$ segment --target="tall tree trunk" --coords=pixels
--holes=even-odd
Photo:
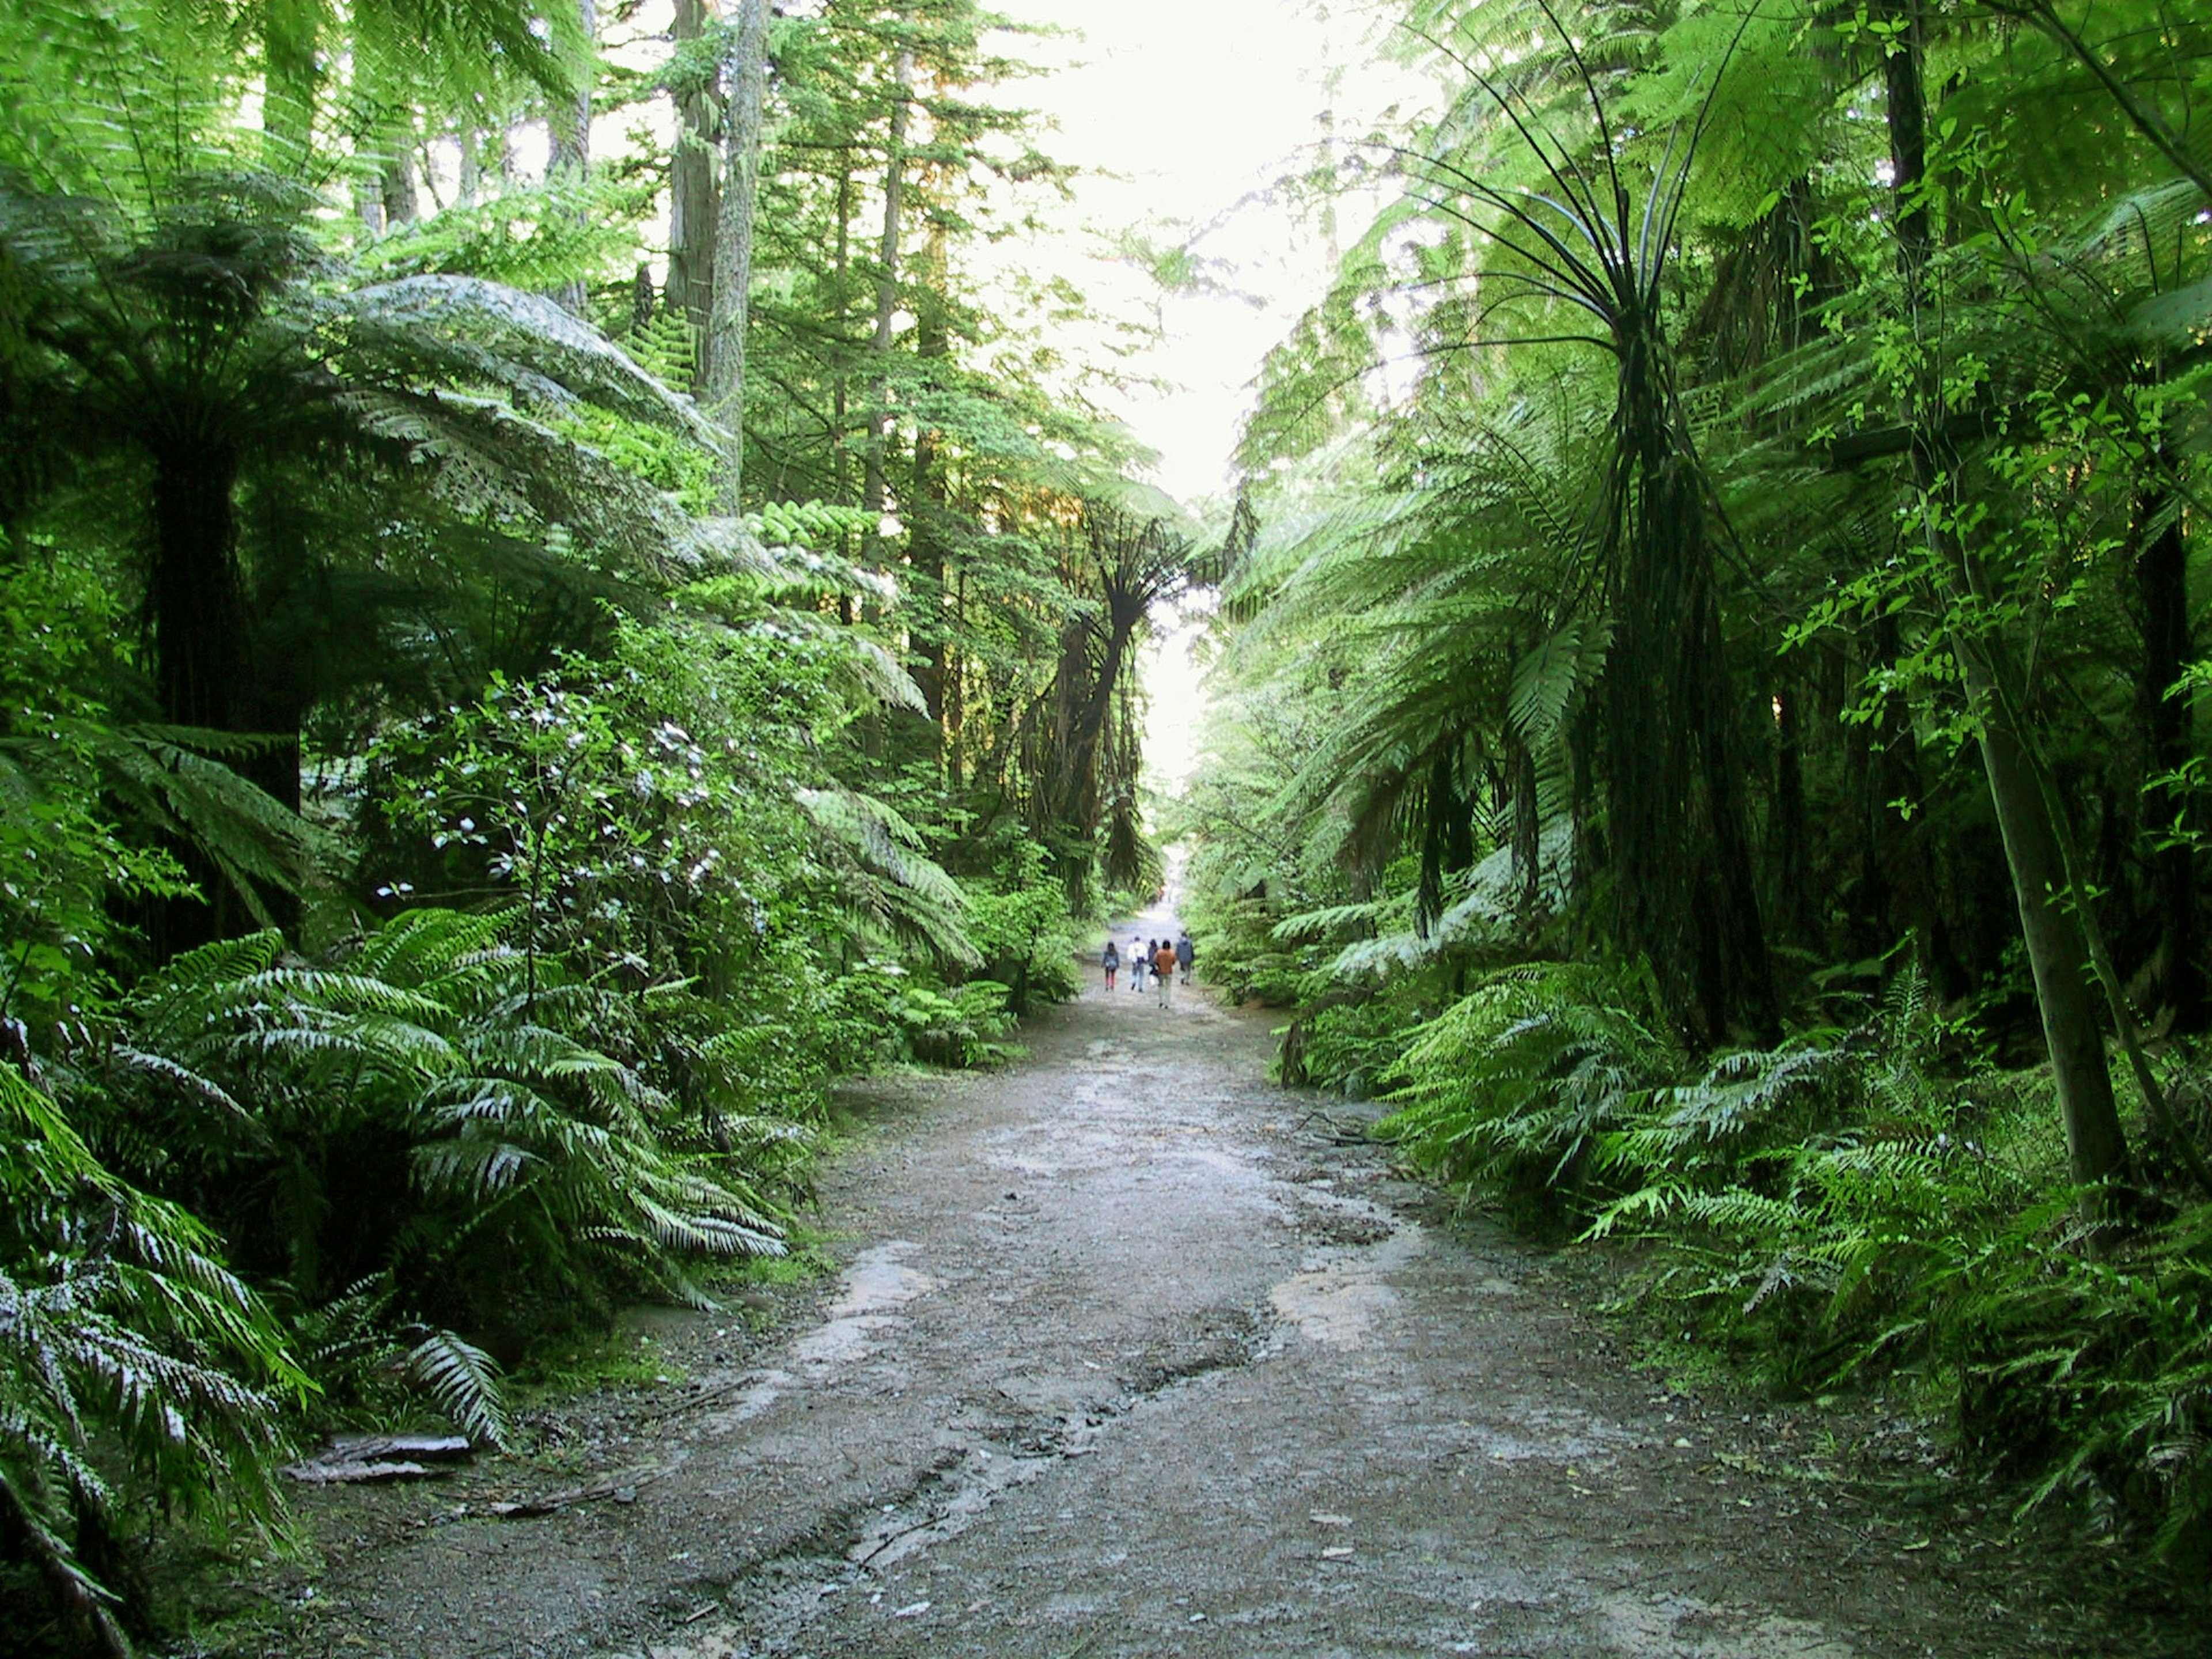
[[[264,0],[262,22],[264,78],[263,121],[267,164],[278,173],[297,173],[309,160],[319,78],[318,58],[319,31],[323,9],[319,0]]]
[[[588,177],[590,163],[590,130],[592,112],[592,77],[588,72],[579,77],[574,97],[564,104],[556,105],[549,116],[548,178],[567,178],[580,183]],[[567,283],[552,296],[562,307],[580,317],[584,314],[588,298],[583,283],[580,280]],[[590,43],[597,40],[597,0],[574,0],[582,38]]]
[[[2193,750],[2190,701],[2169,695],[2191,660],[2185,541],[2179,513],[2168,513],[2169,522],[2136,553],[2134,574],[2143,619],[2144,636],[2138,703],[2143,734],[2146,781],[2142,797],[2158,935],[2150,975],[2151,997],[2179,1030],[2196,1030],[2204,1024],[2204,985],[2197,955],[2191,793],[2172,779]],[[2154,496],[2139,504],[2139,514],[2147,519],[2169,504]]]
[[[939,462],[937,431],[926,426],[917,432],[914,450],[908,561],[917,579],[917,600],[926,608],[915,650],[920,660],[914,677],[925,701],[937,757],[943,757],[947,647],[945,597],[945,559],[942,522],[947,496]],[[949,353],[946,234],[941,222],[932,225],[922,259],[922,277],[917,299],[916,355],[925,375],[943,364]]]
[[[417,216],[416,178],[407,135],[395,131],[391,141],[396,148],[384,163],[380,179],[380,193],[385,224],[387,228],[413,222]]]
[[[738,24],[729,62],[729,94],[724,119],[724,178],[718,212],[713,292],[703,390],[706,409],[732,434],[729,447],[716,465],[716,491],[720,510],[732,516],[740,511],[747,350],[755,212],[766,73],[766,0],[738,0]]]
[[[669,267],[665,290],[668,303],[686,323],[693,343],[694,386],[702,386],[714,289],[716,250],[720,233],[714,131],[717,116],[711,86],[703,83],[689,88],[678,100],[679,125],[672,162]],[[672,35],[678,46],[702,40],[708,11],[708,0],[675,0]]]
[[[1924,192],[1926,156],[1925,42],[1922,0],[1890,0],[1887,15],[1904,27],[1889,44],[1884,58],[1884,79],[1900,262],[1907,280],[1908,298],[1917,306],[1922,296],[1923,276],[1932,246],[1931,219]]]
[[[842,165],[839,169],[831,288],[832,329],[836,353],[832,374],[832,421],[830,465],[831,498],[841,505],[850,503],[850,340],[848,332],[851,306],[849,285],[854,177],[850,165]],[[840,533],[840,552],[850,554],[843,532]]]
[[[1091,658],[1092,628],[1079,621],[1063,629],[1054,775],[1041,797],[1040,830],[1062,830],[1088,842],[1099,823],[1098,757],[1124,661],[1144,611],[1109,599],[1101,652],[1096,661]]]
[[[880,515],[886,504],[887,453],[890,428],[889,370],[897,298],[906,147],[914,60],[912,51],[902,51],[897,59],[895,99],[890,111],[884,191],[884,216],[879,243],[874,329],[869,351],[873,380],[861,503],[869,514]]]
[[[1951,647],[1980,727],[1978,744],[2014,890],[2069,1151],[2070,1175],[2078,1185],[2103,1185],[2124,1176],[2128,1159],[2093,993],[2089,953],[2073,903],[2063,850],[2014,702],[2004,696],[1984,642],[1954,624]],[[1926,139],[1923,15],[1919,0],[1899,0],[1892,13],[1905,23],[1885,58],[1887,118],[1897,204],[1899,264],[1916,331],[1925,343],[1933,330],[1925,319],[1925,272],[1933,242],[1924,190]],[[1957,473],[1936,438],[1912,445],[1915,485],[1925,502],[1924,532],[1950,577],[1950,603],[1954,612],[1985,596],[1974,553],[1950,530],[1956,515],[1935,512],[1934,493]],[[1915,418],[1940,431],[1942,399],[1931,391],[1920,393]],[[2092,1218],[2106,1212],[2105,1204],[2092,1202]]]

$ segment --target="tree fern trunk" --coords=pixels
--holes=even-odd
[[[1776,1024],[1771,978],[1730,739],[1730,698],[1701,480],[1677,422],[1666,348],[1655,319],[1630,311],[1616,327],[1620,375],[1614,434],[1615,634],[1606,672],[1607,817],[1622,942],[1652,962],[1680,1020],[1701,1042],[1717,1042],[1740,1025],[1765,1035]]]
[[[238,732],[247,702],[246,619],[236,556],[235,490],[239,458],[228,449],[181,444],[156,455],[153,494],[155,551],[148,607],[155,653],[155,687],[164,721]]]
[[[246,731],[252,702],[246,616],[236,553],[235,489],[240,459],[228,448],[179,441],[155,454],[153,503],[155,553],[147,596],[156,696],[163,721],[226,732]],[[173,848],[204,897],[174,899],[164,904],[149,932],[156,959],[164,959],[226,933],[236,908],[212,861],[187,842]]]
[[[1509,746],[1508,775],[1511,796],[1511,851],[1519,889],[1516,902],[1522,926],[1532,924],[1540,900],[1541,826],[1539,778],[1534,755],[1507,723],[1501,726]]]

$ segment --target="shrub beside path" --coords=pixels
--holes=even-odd
[[[1270,1018],[1179,989],[1170,1009],[1091,973],[1083,998],[1034,1022],[1027,1060],[1000,1074],[878,1079],[853,1097],[866,1126],[823,1173],[820,1224],[835,1233],[844,1272],[767,1339],[748,1339],[726,1316],[656,1316],[653,1352],[671,1379],[541,1413],[536,1462],[494,1463],[445,1488],[337,1492],[309,1500],[322,1565],[293,1589],[284,1653],[727,1659],[737,1655],[1614,1655],[1756,1659],[2185,1652],[2185,1631],[2060,1594],[1984,1513],[1986,1495],[1934,1476],[1912,1425],[1887,1425],[1900,1480],[1887,1488],[1821,1455],[1826,1419],[1680,1395],[1617,1355],[1575,1272],[1477,1221],[1460,1221],[1343,1126],[1343,1106],[1269,1085]],[[558,1500],[499,1511],[537,1487]]]

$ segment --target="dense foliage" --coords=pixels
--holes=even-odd
[[[2203,1548],[2212,1510],[2205,1025],[2202,660],[2204,338],[2212,322],[2212,183],[2190,116],[2212,87],[2212,40],[2198,20],[2148,8],[1906,1],[1866,7],[1399,3],[1382,8],[1375,40],[1433,93],[1425,113],[1331,145],[1322,172],[1385,200],[1322,301],[1271,359],[1244,453],[1261,535],[1224,590],[1211,757],[1188,802],[1200,961],[1218,983],[1291,1009],[1282,1073],[1389,1100],[1386,1128],[1415,1160],[1538,1225],[1642,1243],[1658,1303],[1792,1389],[1887,1376],[1950,1406],[1962,1438],[2143,1540]]]
[[[1157,878],[1137,815],[1132,649],[1194,562],[1175,508],[1125,475],[1139,458],[1087,401],[1093,371],[1031,335],[1039,289],[986,296],[975,254],[1063,178],[1006,91],[1005,25],[965,0],[644,9],[495,0],[433,6],[25,2],[0,21],[0,1646],[126,1653],[153,1616],[137,1572],[149,1513],[271,1519],[275,1455],[307,1430],[438,1413],[489,1442],[513,1434],[501,1373],[545,1340],[644,1295],[705,1300],[728,1262],[782,1252],[835,1076],[875,1062],[994,1063],[1032,1001],[1070,994],[1075,930],[1109,885]]]

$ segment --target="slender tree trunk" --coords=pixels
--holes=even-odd
[[[2146,782],[2142,797],[2158,934],[2151,975],[2152,995],[2179,1030],[2196,1030],[2204,1024],[2204,984],[2198,962],[2191,795],[2183,786],[2168,781],[2186,763],[2193,750],[2190,702],[2170,695],[2191,659],[2185,542],[2179,514],[2138,551],[2134,573],[2144,623],[2143,653],[2138,700],[2143,732]],[[2139,511],[2147,517],[2166,504],[2154,498],[2142,502]]]
[[[2101,1185],[2124,1176],[2129,1161],[2096,1012],[2089,952],[2070,903],[2083,896],[2071,890],[2060,842],[2013,704],[2002,696],[1984,642],[1953,626],[1952,651],[1980,727],[1978,744],[2006,854],[2034,983],[2069,1152],[2070,1175],[2077,1185]],[[1934,332],[1924,319],[1925,270],[1933,243],[1923,189],[1925,158],[1924,40],[1920,0],[1903,0],[1895,11],[1907,24],[1884,61],[1888,123],[1897,202],[1900,270],[1923,349]],[[1952,609],[1984,597],[1985,586],[1972,553],[1948,526],[1956,519],[1934,514],[1932,497],[1955,470],[1931,441],[1915,441],[1912,454],[1916,488],[1930,505],[1923,520],[1933,550],[1949,571]],[[1940,423],[1941,398],[1923,394],[1917,417]],[[2092,1219],[2107,1212],[2105,1203],[2091,1203]]]
[[[897,299],[906,148],[914,61],[912,52],[905,51],[897,60],[895,98],[890,112],[884,192],[884,206],[878,252],[875,320],[869,356],[873,372],[868,442],[864,459],[862,506],[870,514],[881,514],[886,504],[887,453],[892,422],[890,408],[889,359],[892,345]]]
[[[288,173],[300,171],[309,159],[320,74],[318,61],[319,29],[323,9],[319,0],[264,0],[263,19],[264,89],[263,122],[266,159],[272,170]]]
[[[1784,936],[1801,945],[1809,943],[1813,931],[1807,871],[1808,823],[1802,773],[1802,690],[1794,676],[1780,684],[1774,696],[1776,736],[1773,826],[1778,886],[1778,923]]]
[[[708,331],[703,401],[708,410],[732,434],[729,447],[715,468],[718,506],[726,515],[739,513],[754,224],[766,76],[766,0],[738,0],[738,25],[729,63],[729,94],[724,118],[724,178],[718,214],[712,308]]]
[[[920,661],[915,678],[924,696],[939,763],[943,757],[947,651],[945,596],[945,559],[942,522],[947,497],[938,459],[938,433],[926,426],[917,432],[913,460],[908,562],[917,578],[917,599],[925,608],[916,650]],[[925,375],[943,364],[948,355],[946,234],[942,224],[933,224],[923,257],[921,290],[917,299],[916,350],[918,363]]]
[[[672,161],[670,252],[666,290],[667,302],[685,322],[693,342],[694,386],[703,386],[708,329],[712,315],[717,240],[720,235],[719,200],[714,134],[717,115],[710,87],[702,84],[687,89],[678,100],[679,125]],[[708,0],[675,0],[672,36],[679,46],[702,39],[708,11]]]
[[[573,100],[554,109],[549,118],[548,178],[568,178],[580,183],[588,177],[590,164],[590,130],[592,112],[592,77],[587,74],[580,78]],[[580,317],[584,314],[588,297],[580,280],[566,284],[552,296],[566,309]],[[582,35],[588,42],[597,40],[597,0],[574,0]]]
[[[1888,878],[1880,853],[1883,799],[1875,778],[1874,727],[1870,722],[1840,720],[1847,696],[1838,690],[1828,707],[1840,726],[1841,823],[1850,849],[1844,866],[1855,870],[1848,920],[1847,955],[1856,957],[1878,957],[1893,941],[1894,934],[1886,927],[1889,907]],[[1866,684],[1882,659],[1863,638],[1851,643],[1843,667],[1852,684]]]
[[[2133,87],[2108,64],[2100,50],[2058,15],[2054,0],[2018,0],[2018,4],[1995,0],[1989,9],[2028,21],[2075,58],[2111,96],[2131,125],[2181,174],[2208,196],[2212,196],[2212,170],[2206,167],[2199,148],[2191,146],[2188,132],[2176,133],[2153,106],[2138,97]]]
[[[1954,653],[1981,726],[1979,745],[2014,888],[2067,1139],[2071,1178],[2081,1185],[2106,1182],[2125,1173],[2127,1148],[2113,1098],[2102,1034],[2095,1012],[2088,951],[2071,909],[2063,859],[2027,754],[1978,644],[1954,636]]]
[[[966,701],[963,659],[957,645],[948,648],[946,659],[944,720],[946,783],[956,792],[964,787],[966,766],[964,726]],[[967,572],[963,567],[956,573],[951,632],[956,641],[964,635],[967,615]]]

